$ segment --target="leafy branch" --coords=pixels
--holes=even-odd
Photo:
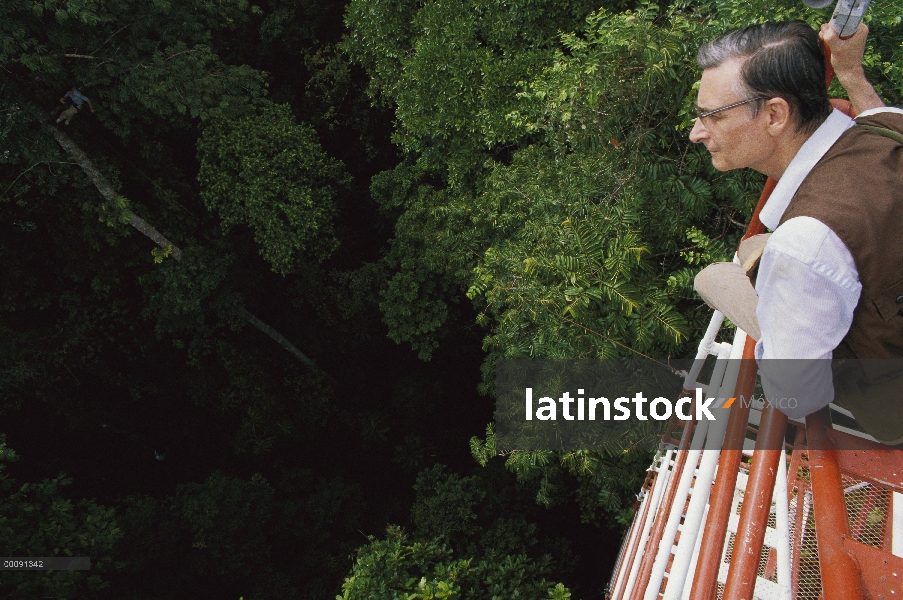
[[[87,155],[68,136],[53,125],[45,124],[59,144],[82,169],[106,201],[108,210],[118,216],[117,221],[129,224],[154,242],[160,248],[153,251],[154,262],[160,263],[166,257],[171,257],[178,263],[182,258],[182,251],[155,228],[133,212],[128,206],[126,199],[115,191],[110,183],[100,172]],[[276,342],[309,368],[317,368],[312,361],[284,336],[242,307],[238,310],[248,322]]]

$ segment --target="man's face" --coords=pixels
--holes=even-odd
[[[758,170],[773,152],[772,141],[765,131],[762,114],[754,116],[749,103],[719,112],[702,119],[697,119],[689,137],[692,142],[704,144],[712,157],[712,164],[717,170],[724,171],[746,167]],[[748,100],[737,91],[741,88],[740,61],[729,60],[714,68],[704,70],[700,82],[697,104],[702,112]]]

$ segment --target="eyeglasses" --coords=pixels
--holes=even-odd
[[[698,119],[702,120],[714,114],[757,101],[768,99],[765,97],[755,97],[710,110],[701,110],[699,106],[694,104],[693,109]]]

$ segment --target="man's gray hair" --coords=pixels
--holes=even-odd
[[[702,69],[714,68],[729,60],[742,60],[741,75],[744,94],[769,98],[779,97],[787,101],[796,117],[798,130],[813,132],[827,117],[831,111],[826,89],[824,56],[820,47],[818,34],[802,20],[755,25],[727,33],[701,46],[697,55],[697,62]]]

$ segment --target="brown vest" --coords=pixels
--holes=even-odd
[[[815,166],[803,182],[782,216],[780,223],[799,216],[813,217],[833,230],[849,249],[858,270],[862,291],[849,331],[834,353],[835,358],[903,358],[903,145],[873,132],[854,126],[844,133]],[[856,120],[861,124],[886,128],[903,133],[903,114],[885,112]]]

